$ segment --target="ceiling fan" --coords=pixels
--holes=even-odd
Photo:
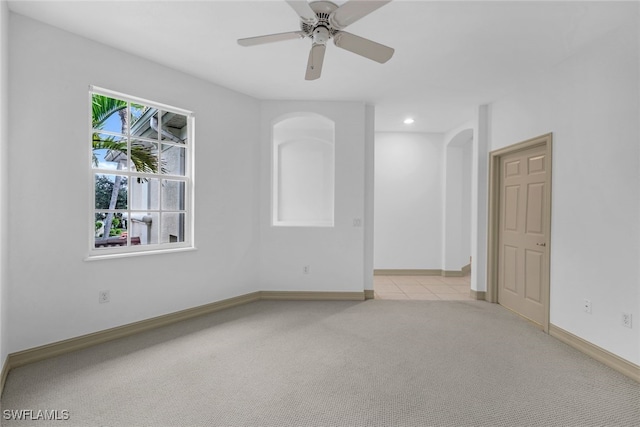
[[[381,7],[392,0],[350,0],[340,6],[328,1],[313,1],[309,3],[305,0],[286,0],[300,18],[300,26],[302,30],[240,39],[237,42],[242,46],[251,46],[274,42],[307,37],[312,40],[312,45],[308,60],[305,78],[307,80],[314,80],[319,78],[321,74],[327,40],[332,39],[336,46],[380,63],[385,63],[394,55],[394,49],[344,31],[343,29]]]

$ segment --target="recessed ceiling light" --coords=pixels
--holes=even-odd
[[[412,118],[407,118],[404,120],[404,124],[412,124],[414,123],[414,119]]]

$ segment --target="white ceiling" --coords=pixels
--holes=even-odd
[[[557,2],[525,1],[472,2],[395,0],[348,27],[347,31],[395,48],[394,58],[382,65],[338,48],[332,42],[328,45],[321,79],[314,81],[303,80],[311,40],[296,40],[251,47],[241,47],[235,42],[239,38],[299,30],[296,13],[282,0],[242,1],[43,1],[9,1],[12,11],[171,67],[260,99],[365,101],[376,105],[376,131],[444,132],[472,119],[475,106],[498,99],[515,85],[559,63],[593,41],[638,16],[631,3],[561,1]],[[413,116],[417,122],[409,126],[401,123],[406,116]]]

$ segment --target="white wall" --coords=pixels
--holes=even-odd
[[[472,259],[471,280],[471,289],[480,292],[487,291],[487,270],[488,204],[488,178],[489,170],[488,165],[489,143],[489,119],[488,115],[489,109],[488,105],[482,105],[477,108],[473,123],[474,128],[471,159],[472,167],[471,210],[471,255]]]
[[[365,213],[365,178],[367,146],[371,143],[367,126],[373,126],[373,121],[368,117],[374,112],[363,103],[343,102],[322,102],[264,101],[262,105],[261,134],[261,205],[260,278],[261,288],[267,290],[323,291],[362,291],[370,280],[365,277],[363,267],[366,263],[365,238],[366,223],[371,220]],[[270,222],[271,200],[271,125],[283,116],[297,112],[309,112],[319,114],[333,120],[335,124],[335,206],[334,227],[273,227]],[[303,274],[303,266],[310,266],[309,274]],[[354,218],[362,221],[360,226],[354,226]]]
[[[0,370],[4,363],[8,352],[8,309],[8,254],[7,250],[8,242],[7,236],[8,226],[8,145],[9,101],[8,92],[9,88],[8,75],[8,65],[9,13],[6,1],[0,0],[0,7]]]
[[[528,82],[509,96],[493,104],[490,110],[490,138],[492,151],[549,132],[553,132],[551,266],[551,323],[636,364],[640,364],[640,276],[637,266],[640,255],[640,116],[638,4],[629,3],[629,25],[612,33],[533,81]],[[633,329],[624,328],[621,323],[622,312],[632,313],[634,317]],[[584,299],[592,300],[592,314],[585,313],[582,308]]]
[[[472,170],[472,141],[470,141],[462,147],[462,192],[461,196],[462,200],[461,205],[462,216],[461,221],[461,249],[460,253],[462,266],[469,264],[469,259],[471,255],[471,198],[472,178],[471,174]]]
[[[375,137],[375,193],[374,202],[375,216],[374,269],[442,269],[442,232],[443,176],[443,134],[411,133],[398,133],[376,132]]]
[[[471,160],[473,140],[473,127],[464,127],[445,134],[444,138],[445,142],[443,160],[443,210],[442,229],[443,235],[442,260],[443,270],[450,271],[460,271],[464,266],[468,265],[471,253],[471,198],[472,176],[471,170],[472,164]]]
[[[11,175],[9,244],[11,248],[9,277],[11,302],[9,321],[11,328],[7,351],[12,352],[164,314],[257,290],[258,186],[258,146],[260,106],[256,100],[15,14],[10,15],[11,114],[9,171]],[[88,177],[89,139],[88,90],[90,84],[194,111],[196,119],[195,138],[196,251],[85,262],[89,235],[86,226],[92,184]],[[111,303],[98,305],[98,290],[111,290]]]
[[[364,286],[365,290],[374,290],[374,246],[375,238],[374,234],[375,218],[374,200],[375,192],[375,109],[374,105],[366,105],[365,110],[365,148],[364,153],[365,169],[364,198],[364,217],[366,220],[363,225],[364,229],[364,238],[363,242],[364,250],[364,262],[363,266]]]
[[[443,163],[445,170],[443,174],[444,179],[443,188],[443,216],[442,229],[443,233],[442,268],[449,271],[460,270],[466,263],[463,264],[461,253],[462,249],[462,210],[463,172],[462,174],[463,151],[461,147],[457,147],[447,146],[444,151]]]

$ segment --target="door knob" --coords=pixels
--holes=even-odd
[[[546,243],[536,243],[537,246],[541,246],[545,247],[546,245]]]

